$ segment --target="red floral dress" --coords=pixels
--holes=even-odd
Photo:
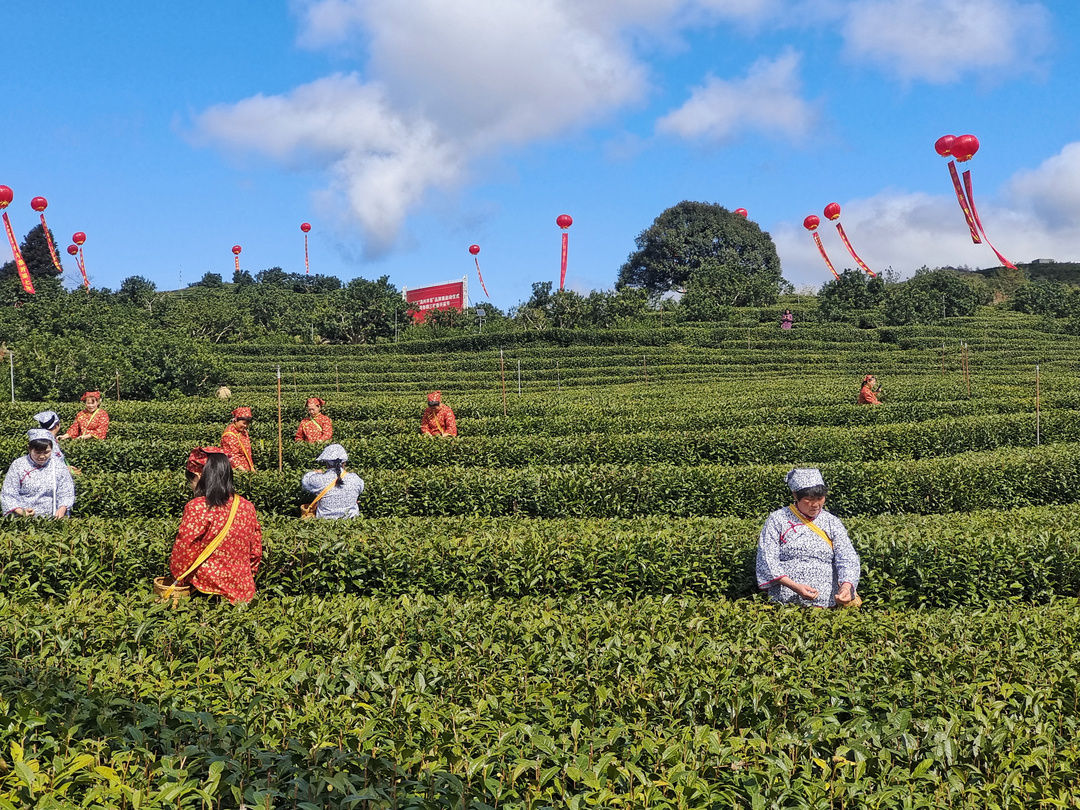
[[[227,455],[234,470],[241,471],[254,471],[253,463],[250,438],[248,434],[237,431],[234,426],[230,424],[223,433],[221,441],[221,447]]]
[[[295,435],[295,441],[312,443],[331,442],[333,434],[332,420],[324,414],[320,413],[313,418],[307,417],[301,420]]]
[[[456,419],[452,409],[448,406],[441,404],[437,406],[428,406],[423,412],[421,424],[421,430],[423,434],[440,436],[444,435],[457,436]]]
[[[84,409],[78,413],[67,433],[70,437],[78,437],[85,433],[102,440],[106,439],[110,417],[103,409],[99,408],[92,413]]]
[[[254,576],[257,572],[262,556],[261,528],[253,505],[241,496],[235,495],[239,502],[236,516],[227,536],[214,552],[184,581],[203,593],[225,595],[232,604],[250,601],[255,593]],[[170,557],[170,572],[174,579],[184,573],[226,524],[232,502],[210,509],[202,496],[187,502]]]

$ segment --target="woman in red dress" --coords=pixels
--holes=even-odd
[[[250,601],[255,593],[254,577],[258,570],[262,555],[261,528],[253,505],[234,491],[232,468],[224,451],[217,447],[205,447],[192,450],[186,465],[187,482],[196,496],[186,504],[171,554],[169,568],[173,578],[206,594],[224,595],[233,604]],[[206,560],[184,578],[180,579],[196,561],[202,551],[227,527],[227,532],[221,542]]]
[[[221,445],[231,464],[233,469],[239,471],[253,471],[254,469],[250,437],[248,431],[253,418],[252,410],[248,407],[239,407],[232,411],[233,420],[226,428],[222,436]]]
[[[308,416],[300,422],[294,438],[296,442],[318,443],[331,442],[333,435],[332,421],[321,411],[326,402],[318,397],[312,397],[307,400],[306,405]]]
[[[80,411],[66,433],[58,438],[63,439],[72,438],[85,439],[97,438],[103,441],[106,437],[109,425],[109,415],[100,407],[102,395],[99,391],[88,391],[81,396],[80,400],[85,403],[84,410]]]

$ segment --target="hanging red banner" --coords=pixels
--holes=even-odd
[[[836,227],[841,238],[848,251],[859,267],[872,277],[876,277],[876,273],[866,265],[856,253],[849,240],[843,228],[841,223],[837,222]]]
[[[971,213],[976,225],[981,233],[983,238],[987,244],[995,254],[1001,264],[1012,269],[1017,269],[1015,265],[1002,255],[991,243],[980,220],[974,201],[973,194],[973,188],[970,170],[966,170],[963,175],[964,187]]]
[[[476,266],[478,277],[485,295],[490,299],[490,295],[487,290],[479,267],[478,258],[475,258]]]
[[[310,275],[310,270],[308,248],[308,233],[311,229],[311,225],[305,221],[300,227],[304,235],[304,245],[305,267],[305,273]]]
[[[567,268],[568,252],[568,234],[564,232],[562,235],[561,246],[561,253],[560,290],[564,289]]]
[[[5,210],[2,216],[6,233],[9,241],[16,267],[18,276],[23,290],[29,294],[34,294],[35,290],[30,273],[20,250],[7,213]]]
[[[84,258],[83,249],[79,247],[77,262],[82,276],[84,288],[89,291],[90,287],[90,283],[86,272]]]
[[[818,233],[812,233],[813,238],[826,265],[833,275],[835,279],[839,280],[839,276],[829,258]]]
[[[50,253],[51,259],[58,274],[62,274],[63,270],[57,254],[52,236],[47,224],[44,212],[48,204],[47,200],[42,196],[36,196],[31,201],[31,206],[34,211],[40,213],[40,219]]]
[[[981,240],[978,229],[960,180],[954,160],[950,160],[948,166],[959,205],[963,212],[968,225],[973,243],[980,244]]]

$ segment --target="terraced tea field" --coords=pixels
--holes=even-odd
[[[1037,319],[994,312],[939,327],[867,330],[807,323],[784,335],[775,325],[497,336],[369,347],[238,347],[230,349],[230,401],[112,402],[109,441],[70,444],[69,461],[82,468],[73,520],[0,523],[0,807],[604,807],[707,808],[1080,807],[1080,508],[1080,338],[1042,333]],[[241,608],[197,599],[172,607],[153,602],[148,581],[163,571],[184,501],[182,462],[195,444],[216,443],[233,406],[253,406],[256,473],[238,479],[263,519],[265,555],[255,602]],[[752,576],[756,535],[767,512],[787,502],[783,476],[792,465],[819,465],[833,489],[828,507],[845,519],[864,565],[859,611],[778,610],[761,599]],[[300,478],[318,451],[290,441],[308,395],[324,396],[339,440],[368,484],[358,520],[335,524],[299,521]],[[459,439],[437,441],[416,435],[425,392],[437,387],[458,415]],[[64,403],[19,403],[0,408],[6,458],[21,453],[28,416],[47,405],[73,416]],[[885,405],[854,406],[860,376],[872,370],[885,385]],[[278,471],[275,389],[281,365],[286,415],[282,471]],[[960,372],[960,342],[970,347],[970,380]]]

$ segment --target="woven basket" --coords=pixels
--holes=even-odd
[[[169,581],[164,577],[155,577],[153,581],[153,591],[158,598],[164,600],[166,592],[171,584],[171,578]],[[174,600],[191,597],[192,592],[192,587],[189,585],[177,585],[171,592],[169,598]]]

